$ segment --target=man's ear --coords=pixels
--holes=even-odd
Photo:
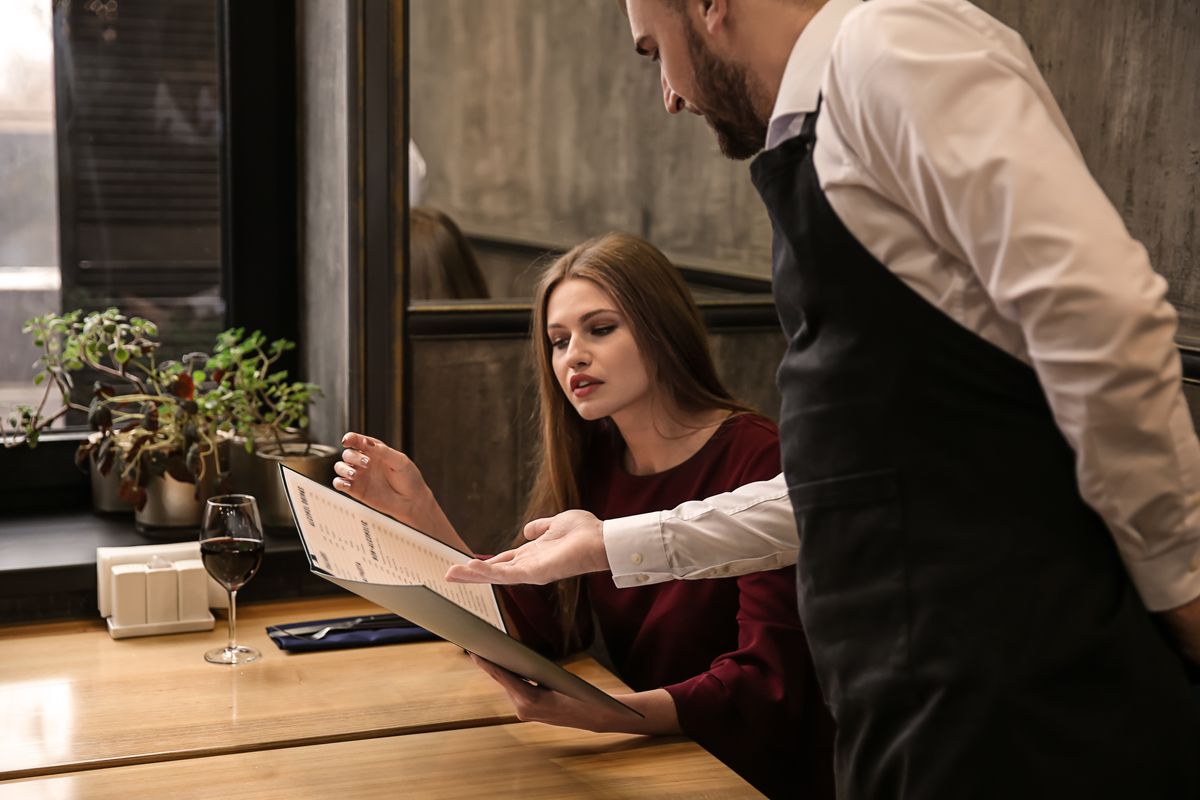
[[[709,34],[713,34],[727,24],[729,0],[699,0],[702,25]]]

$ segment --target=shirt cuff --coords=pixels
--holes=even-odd
[[[1200,597],[1200,536],[1170,549],[1151,559],[1135,562],[1127,561],[1126,565],[1133,582],[1137,588],[1147,609],[1152,612],[1161,612],[1177,608]]]
[[[602,522],[606,554],[615,584],[619,589],[667,581],[676,577],[669,568],[663,536],[662,521],[663,512],[657,511]]]

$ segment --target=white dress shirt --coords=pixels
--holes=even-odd
[[[1174,310],[1166,301],[1166,285],[1089,172],[1063,116],[1019,35],[964,0],[830,0],[804,29],[791,54],[768,129],[768,149],[794,136],[823,95],[813,163],[830,205],[857,240],[911,288],[958,323],[1035,368],[1060,429],[1075,452],[1080,492],[1107,523],[1142,599],[1152,611],[1176,607],[1200,595],[1200,447],[1182,392]],[[706,501],[605,523],[605,545],[617,586],[735,574],[793,564],[799,543],[782,476]]]

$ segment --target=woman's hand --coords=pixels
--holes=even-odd
[[[333,481],[333,487],[377,510],[465,552],[471,552],[447,518],[416,466],[404,453],[390,447],[376,438],[349,431],[341,438],[345,449],[334,467],[337,477]]]
[[[663,689],[616,696],[618,700],[642,713],[641,718],[585,703],[557,692],[530,684],[511,672],[471,653],[473,662],[501,685],[514,705],[518,719],[597,732],[615,732],[671,735],[680,733],[674,702],[669,693]]]

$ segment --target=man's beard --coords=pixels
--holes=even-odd
[[[748,72],[744,67],[723,61],[709,51],[690,20],[685,20],[684,28],[690,57],[694,67],[698,97],[693,99],[692,105],[703,114],[706,121],[716,134],[720,151],[730,159],[745,160],[762,150],[765,145],[767,126],[756,114],[752,101],[753,87]]]

